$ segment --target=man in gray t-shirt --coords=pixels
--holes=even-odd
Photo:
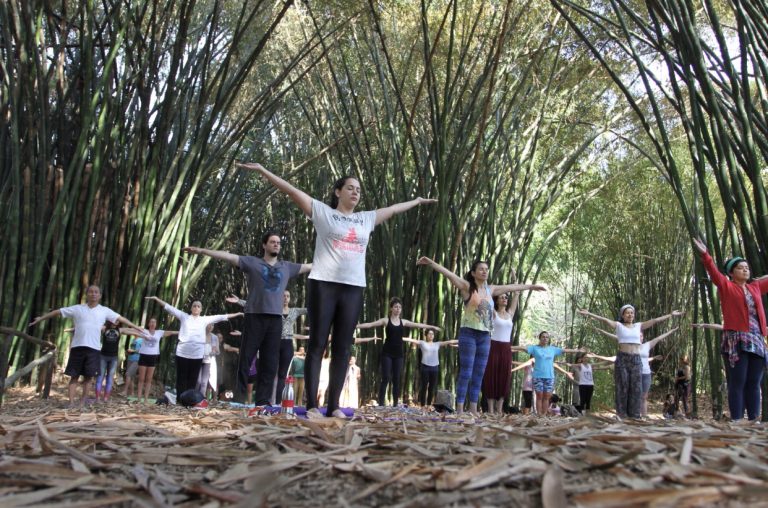
[[[300,264],[278,260],[281,246],[280,235],[268,231],[262,238],[264,257],[242,256],[223,251],[209,250],[196,247],[185,247],[183,251],[195,254],[204,255],[225,261],[239,268],[246,275],[248,286],[248,294],[245,305],[245,321],[238,363],[238,370],[235,400],[244,401],[250,366],[258,351],[257,381],[254,393],[254,401],[256,405],[267,405],[271,397],[273,382],[278,369],[279,350],[282,326],[283,293],[290,279],[300,274],[308,273],[312,269],[312,264]]]

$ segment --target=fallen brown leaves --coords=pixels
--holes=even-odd
[[[480,418],[471,424],[413,410],[364,409],[351,422],[332,419],[311,421],[274,417],[246,418],[243,411],[220,406],[201,412],[184,409],[113,402],[82,411],[58,408],[55,401],[21,400],[15,404],[12,391],[3,409],[0,427],[0,506],[52,505],[61,506],[306,506],[311,505],[370,506],[592,506],[597,507],[737,505],[765,503],[768,488],[768,437],[764,428],[709,422],[675,422],[657,421],[618,423],[602,418],[536,420],[532,417]]]

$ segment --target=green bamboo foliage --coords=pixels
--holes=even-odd
[[[279,60],[275,59],[271,43],[278,26],[291,16],[292,1],[272,5],[262,1],[232,3],[219,1],[125,2],[98,4],[91,1],[62,3],[13,1],[0,4],[3,116],[0,149],[2,156],[3,249],[0,258],[0,321],[23,328],[30,318],[53,307],[78,302],[86,284],[100,283],[106,303],[138,322],[145,318],[143,297],[150,292],[181,304],[203,269],[180,256],[180,248],[189,242],[192,225],[203,225],[194,232],[204,236],[218,230],[237,182],[222,186],[216,184],[253,126],[262,125],[293,85],[288,78],[308,58],[328,32],[322,30]],[[17,363],[36,352],[18,343],[12,360]],[[223,227],[226,235],[234,228],[230,222]],[[60,324],[54,324],[54,333],[59,337]]]
[[[767,270],[764,248],[766,236],[766,195],[762,172],[768,153],[766,138],[766,24],[768,13],[761,2],[735,0],[726,2],[700,1],[646,1],[644,11],[638,5],[618,0],[608,2],[609,10],[595,10],[583,2],[552,0],[552,5],[567,19],[570,26],[609,73],[640,121],[640,126],[652,144],[654,158],[676,194],[689,235],[705,234],[716,259],[721,260],[732,253],[747,256],[757,274]],[[684,187],[681,166],[671,143],[679,129],[687,141],[697,186],[693,191],[699,204],[691,211],[692,193]],[[719,357],[708,345],[713,339],[707,336],[707,359],[710,365],[710,393],[715,394],[715,409],[721,407]],[[697,277],[707,288],[700,301],[705,309],[717,307],[714,293],[698,266]],[[724,213],[723,219],[717,220],[718,205],[711,197],[718,194]],[[620,63],[629,58],[633,65],[628,69]]]
[[[420,207],[379,227],[372,240],[364,319],[386,316],[389,296],[402,296],[406,316],[446,327],[446,338],[456,337],[460,305],[458,296],[445,280],[416,269],[415,260],[425,254],[462,274],[476,256],[490,257],[495,280],[508,281],[513,267],[527,282],[536,278],[560,232],[573,218],[573,212],[592,195],[593,189],[574,185],[600,153],[593,149],[600,136],[624,117],[624,109],[600,113],[590,106],[607,85],[586,78],[598,69],[585,57],[571,53],[562,37],[565,25],[551,9],[542,9],[534,2],[508,2],[501,5],[481,2],[447,2],[414,6],[369,4],[366,10],[349,13],[347,28],[335,44],[325,42],[323,60],[295,87],[283,110],[275,111],[271,126],[277,140],[271,143],[264,158],[314,196],[326,195],[331,180],[348,172],[362,180],[366,208],[376,208],[422,195],[440,199],[436,207]],[[306,38],[314,37],[329,23],[327,14],[306,6]],[[357,361],[368,375],[377,372],[378,347],[361,346]],[[540,230],[546,215],[562,203],[570,211]],[[319,152],[323,154],[313,164],[327,167],[296,173],[297,161],[309,160]],[[449,388],[455,377],[455,357],[449,352],[443,374]],[[412,354],[406,366],[406,384],[413,382],[417,355]],[[365,397],[373,394],[374,384],[367,375],[362,389]]]

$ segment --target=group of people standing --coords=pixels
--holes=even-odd
[[[280,260],[281,235],[269,231],[263,238],[264,257],[246,256],[191,246],[184,249],[187,253],[212,257],[237,267],[247,277],[248,293],[242,313],[202,316],[202,302],[194,301],[188,314],[156,297],[149,297],[180,322],[176,352],[176,393],[196,387],[206,354],[207,326],[239,316],[245,317],[237,371],[237,391],[244,394],[251,379],[250,368],[258,354],[254,394],[255,405],[270,404],[277,375],[277,395],[293,358],[293,322],[306,312],[310,327],[304,371],[308,417],[320,417],[318,397],[322,363],[327,349],[331,350],[325,416],[342,417],[340,398],[350,371],[350,354],[356,328],[384,327],[387,339],[382,352],[379,400],[382,404],[391,383],[393,404],[399,401],[404,342],[414,342],[422,351],[420,402],[425,405],[433,401],[436,384],[439,348],[450,341],[434,342],[434,334],[441,328],[402,319],[402,301],[392,299],[389,316],[369,323],[358,324],[366,281],[365,260],[369,239],[376,226],[419,205],[436,203],[434,199],[419,198],[370,211],[355,211],[362,195],[359,180],[349,176],[338,179],[333,186],[330,205],[324,204],[258,164],[237,163],[239,168],[253,171],[289,197],[312,222],[317,236],[311,265]],[[458,333],[459,369],[456,384],[456,411],[476,412],[481,389],[485,394],[491,412],[499,412],[509,389],[513,351],[525,351],[535,360],[531,381],[543,414],[546,410],[554,383],[554,358],[566,352],[585,353],[551,346],[548,333],[541,332],[538,345],[511,347],[512,319],[520,291],[545,291],[541,285],[511,283],[497,285],[489,282],[489,263],[478,259],[463,278],[426,256],[416,262],[445,276],[462,297],[464,307]],[[759,415],[759,384],[766,361],[764,340],[767,328],[760,295],[768,291],[768,280],[751,281],[747,261],[736,257],[725,265],[727,276],[718,271],[701,240],[693,240],[708,273],[719,289],[723,318],[722,351],[727,360],[729,397],[732,418],[741,419],[745,407],[751,420]],[[87,291],[85,304],[55,310],[35,319],[32,324],[58,315],[75,319],[75,332],[66,373],[72,377],[69,390],[72,401],[78,376],[93,377],[109,367],[100,368],[101,327],[108,322],[125,324],[127,333],[143,337],[138,366],[139,396],[147,387],[158,353],[157,342],[169,332],[158,330],[154,319],[143,329],[100,304],[100,288],[92,285]],[[616,321],[581,310],[582,314],[611,328],[619,347],[614,362],[617,415],[640,418],[647,390],[649,350],[655,342],[643,342],[643,331],[665,320],[682,314],[678,311],[643,322],[635,322],[635,307],[624,305]],[[291,278],[308,273],[306,309],[290,308],[285,291]],[[425,341],[405,337],[405,328],[420,328],[426,331]],[[584,389],[584,397],[588,408],[591,391]],[[592,378],[589,369],[580,369],[584,377]]]

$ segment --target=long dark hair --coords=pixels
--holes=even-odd
[[[467,272],[464,277],[469,283],[470,288],[469,289],[469,294],[477,292],[478,288],[475,282],[475,280],[472,274],[476,269],[479,264],[485,264],[489,267],[489,262],[479,259],[474,261],[470,268],[470,271]]]
[[[350,175],[345,175],[335,181],[331,192],[330,207],[334,209],[338,208],[339,200],[335,193],[336,190],[341,190],[345,185],[347,180],[356,178]]]

